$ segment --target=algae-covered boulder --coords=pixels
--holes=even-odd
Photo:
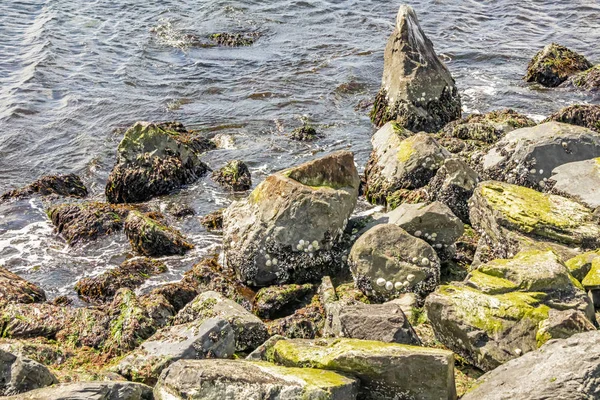
[[[154,390],[155,400],[196,400],[239,399],[266,399],[289,400],[303,399],[334,400],[352,400],[357,398],[358,384],[356,379],[330,371],[300,368],[289,368],[263,362],[236,361],[230,360],[182,360],[171,365],[162,375]]]
[[[567,88],[574,88],[579,90],[593,92],[597,92],[600,88],[600,65],[597,65],[585,71],[577,73],[573,75],[565,82],[560,86]]]
[[[516,255],[513,259],[495,260],[481,266],[470,274],[464,282],[442,286],[427,298],[425,308],[437,339],[450,349],[461,355],[474,365],[486,371],[496,368],[501,364],[537,348],[551,338],[552,332],[544,323],[549,317],[550,310],[580,310],[591,322],[595,318],[590,301],[578,282],[571,276],[568,269],[553,251],[525,251]],[[579,327],[566,328],[570,335],[579,332]]]
[[[583,104],[581,105],[574,105],[568,106],[551,115],[546,121],[555,121],[584,127],[597,132],[600,132],[600,105],[592,104]]]
[[[192,183],[205,174],[209,169],[199,158],[199,154],[202,149],[201,143],[202,139],[196,137],[193,133],[186,130],[181,124],[171,123],[156,124],[144,122],[138,122],[126,131],[117,151],[117,161],[108,178],[105,191],[109,202],[114,203],[130,203],[146,201],[153,197],[166,194],[184,185]]]
[[[228,162],[223,168],[213,172],[212,177],[217,183],[226,188],[236,191],[242,191],[249,190],[252,184],[250,171],[245,163],[238,160]]]
[[[593,66],[585,57],[565,47],[555,43],[551,43],[538,52],[530,62],[527,68],[527,72],[524,78],[526,82],[536,82],[547,87],[557,87],[571,76],[579,72],[587,70]]]
[[[46,298],[45,292],[39,287],[2,267],[0,267],[0,303],[8,302],[11,303],[37,303],[44,302]]]
[[[343,252],[340,243],[343,231],[354,208],[358,197],[359,179],[352,153],[345,151],[340,151],[269,176],[245,200],[234,202],[224,213],[224,248],[227,266],[235,270],[241,281],[256,286],[265,286],[290,282],[301,283],[319,279],[329,271],[341,268]]]
[[[96,276],[83,278],[76,283],[75,289],[80,297],[85,300],[91,302],[103,302],[112,300],[118,289],[125,288],[134,289],[140,286],[151,276],[160,274],[166,272],[167,268],[165,264],[159,261],[143,257],[125,260],[121,265]]]
[[[394,31],[388,41],[384,55],[384,68],[382,86],[376,98],[371,117],[374,124],[379,127],[390,121],[396,120],[401,125],[412,131],[436,132],[449,122],[461,117],[461,100],[455,82],[449,71],[436,54],[431,41],[427,38],[420,25],[416,13],[410,6],[402,5],[399,10]]]
[[[370,229],[357,240],[350,251],[349,262],[356,286],[360,289],[369,297],[379,301],[386,301],[399,297],[402,293],[413,292],[423,298],[435,289],[440,279],[440,261],[434,249],[423,240],[410,235],[397,225],[389,224],[380,224]]]
[[[272,286],[260,289],[257,293],[254,301],[253,310],[256,315],[263,319],[273,319],[283,317],[292,314],[295,310],[310,302],[316,290],[316,286],[312,284],[305,284],[301,285],[295,284]]]
[[[105,381],[103,382],[87,382],[67,383],[45,388],[39,389],[15,396],[8,397],[6,400],[94,400],[153,400],[152,388],[138,383],[111,381]]]
[[[325,319],[325,312],[323,306],[320,301],[318,296],[314,296],[310,304],[295,311],[293,314],[267,322],[267,328],[270,335],[278,335],[289,338],[311,339],[322,336]]]
[[[0,349],[0,396],[8,396],[15,395],[54,384],[58,383],[56,377],[43,365],[33,360],[12,354]]]
[[[474,384],[473,389],[464,396],[462,400],[532,400],[553,399],[588,400],[597,398],[600,391],[600,365],[598,361],[598,355],[600,351],[600,332],[595,331],[578,334],[563,340],[552,340],[538,350],[529,353],[511,361],[484,375]]]
[[[365,195],[370,202],[384,204],[388,196],[401,189],[418,189],[428,184],[444,161],[450,155],[432,136],[423,133],[414,135],[400,127],[396,123],[390,122],[377,131],[372,138],[373,149],[365,170],[366,187],[364,191]]]
[[[450,351],[390,343],[352,339],[330,339],[308,340],[295,339],[278,341],[267,355],[270,361],[290,367],[304,367],[324,369],[347,373],[357,377],[360,381],[359,398],[369,400],[413,399],[418,400],[443,399],[456,399],[454,375],[454,357]]]
[[[201,219],[201,223],[207,230],[212,231],[219,231],[223,229],[223,213],[225,209],[220,209],[206,215]]]
[[[261,32],[222,32],[220,33],[214,33],[209,35],[209,39],[214,43],[219,46],[234,47],[239,47],[250,46],[261,36]]]
[[[154,219],[137,211],[132,211],[128,216],[124,224],[125,232],[133,249],[140,254],[147,256],[160,256],[177,254],[181,255],[194,247],[180,232],[173,228],[166,226]]]
[[[484,174],[487,178],[539,189],[544,188],[554,169],[563,164],[590,159],[600,156],[600,134],[586,128],[568,124],[552,121],[534,127],[519,129],[509,133],[494,146],[482,159],[481,167]]]
[[[559,166],[552,171],[552,176],[548,179],[547,191],[572,198],[592,209],[600,207],[600,157],[593,159],[570,163]]]
[[[213,291],[207,291],[199,295],[191,302],[186,305],[175,317],[173,321],[174,326],[191,322],[198,323],[207,319],[217,317],[226,319],[233,329],[235,335],[236,351],[244,352],[248,352],[252,351],[268,339],[269,336],[266,325],[257,317],[237,303],[224,297],[218,293]]]
[[[600,289],[600,258],[596,257],[591,261],[590,269],[584,278],[581,283],[585,288],[587,290],[596,290]]]
[[[7,192],[0,196],[0,203],[12,199],[17,199],[26,198],[36,194],[43,196],[54,195],[81,198],[86,197],[88,193],[87,189],[79,177],[74,174],[68,174],[66,175],[61,175],[45,176],[24,187]]]
[[[306,123],[304,125],[293,130],[290,134],[290,139],[300,141],[306,142],[310,142],[322,136],[318,132],[313,125]]]
[[[61,204],[50,208],[46,213],[55,227],[57,232],[63,236],[70,245],[74,245],[83,242],[92,240],[102,236],[111,234],[122,230],[125,219],[129,212],[129,209],[123,206],[96,202],[88,202],[84,203]]]
[[[565,264],[569,269],[571,274],[579,281],[581,282],[585,277],[591,269],[592,264],[593,260],[600,257],[600,249],[595,251],[591,251],[580,254],[566,261]]]

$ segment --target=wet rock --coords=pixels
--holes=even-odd
[[[146,201],[153,197],[170,193],[184,185],[192,183],[205,174],[209,169],[198,157],[201,151],[206,149],[201,140],[178,123],[170,123],[156,124],[144,122],[138,122],[126,131],[117,151],[117,161],[108,178],[105,192],[109,202],[114,203],[130,203]]]
[[[88,203],[63,204],[52,207],[47,211],[47,214],[59,234],[61,234],[70,245],[75,245],[79,243],[93,240],[99,237],[111,234],[122,230],[125,219],[129,213],[129,209],[123,206],[96,202],[86,202]]]
[[[303,141],[312,141],[316,139],[321,137],[321,135],[317,133],[316,129],[312,125],[308,124],[304,124],[303,126],[295,129],[291,132],[290,137],[292,140]]]
[[[550,192],[572,198],[590,208],[593,209],[600,207],[600,157],[593,159],[565,164],[554,169],[545,189]]]
[[[564,108],[549,117],[545,122],[551,121],[555,121],[568,124],[581,126],[600,133],[600,105],[573,105]]]
[[[586,128],[557,122],[548,122],[537,126],[516,130],[508,134],[501,140],[483,157],[481,166],[483,173],[487,178],[539,189],[543,189],[555,168],[563,164],[590,159],[600,156],[600,135]]]
[[[165,264],[159,261],[142,257],[125,261],[118,267],[107,271],[99,275],[79,280],[75,286],[78,295],[87,302],[102,302],[111,301],[117,291],[121,288],[125,288],[134,289],[140,286],[151,276],[160,274],[166,272],[167,268]]]
[[[447,68],[438,57],[431,42],[421,28],[415,12],[410,6],[402,5],[398,13],[395,29],[387,43],[384,55],[384,70],[381,90],[378,94],[370,117],[374,124],[379,127],[390,121],[395,120],[407,129],[416,132],[436,132],[449,122],[461,117],[461,100],[455,82]]]
[[[372,228],[360,237],[354,244],[350,253],[349,262],[356,286],[370,298],[378,302],[389,301],[407,292],[414,292],[423,298],[429,293],[433,291],[439,283],[440,275],[440,261],[434,249],[423,240],[412,236],[397,225],[389,224],[381,224]]]
[[[183,281],[164,284],[157,287],[147,294],[141,297],[148,297],[148,301],[158,301],[159,303],[163,303],[162,297],[173,311],[172,317],[196,297],[199,291],[197,287],[184,280]],[[171,311],[165,311],[168,313]]]
[[[536,82],[547,87],[557,87],[571,76],[579,72],[587,70],[593,66],[585,57],[558,44],[553,43],[548,45],[542,50],[538,52],[530,62],[527,68],[527,72],[524,78],[526,82]]]
[[[290,400],[301,399],[344,400],[356,399],[359,384],[357,380],[335,372],[305,368],[289,368],[263,362],[236,361],[230,360],[184,360],[171,365],[161,377],[155,389],[155,398],[159,400],[228,399],[267,399]]]
[[[227,163],[224,167],[217,171],[214,171],[212,175],[214,181],[226,188],[235,191],[245,191],[250,189],[252,185],[250,172],[247,166],[243,161],[235,160]]]
[[[41,388],[58,383],[56,377],[43,365],[35,361],[9,353],[0,349],[0,396],[8,396],[15,395],[36,389]]]
[[[344,229],[357,201],[359,180],[352,153],[345,151],[340,151],[269,176],[245,200],[234,202],[224,213],[224,247],[227,266],[234,269],[241,281],[258,287],[291,282],[300,283],[317,280],[329,271],[341,268],[343,264],[340,242]]]
[[[171,205],[169,212],[171,215],[178,219],[182,219],[186,217],[195,215],[195,213],[194,209],[190,207],[183,204],[176,204],[178,203]]]
[[[578,73],[570,77],[566,82],[561,85],[561,87],[574,88],[585,91],[589,91],[594,92],[600,90],[600,65],[597,65],[587,70]]]
[[[7,400],[95,400],[117,400],[153,400],[152,388],[138,383],[111,381],[103,382],[87,382],[69,383],[36,390],[17,396],[7,398]]]
[[[595,331],[578,334],[563,340],[552,340],[538,350],[513,360],[482,376],[468,393],[464,396],[462,400],[507,400],[511,399],[536,400],[547,398],[557,399],[586,400],[596,398],[600,390],[599,366],[597,356],[600,349],[600,332]]]
[[[257,293],[254,302],[253,312],[262,319],[274,319],[286,316],[292,314],[296,309],[308,304],[315,292],[316,288],[314,284],[305,284],[303,285],[292,284],[288,285],[274,286],[260,289]]]
[[[427,298],[425,305],[428,317],[438,340],[477,367],[487,371],[523,354],[536,349],[551,338],[552,329],[547,329],[550,309],[563,310],[571,309],[580,311],[592,322],[595,318],[590,301],[578,282],[573,279],[567,268],[553,251],[525,251],[518,254],[512,259],[495,260],[481,266],[470,274],[464,282],[441,286]],[[569,330],[562,330],[561,337],[567,332],[573,335],[581,330],[576,326]]]
[[[450,155],[432,136],[423,133],[414,135],[400,127],[395,123],[390,122],[377,131],[372,138],[373,149],[365,170],[366,186],[364,194],[371,203],[385,204],[386,198],[393,193],[402,189],[418,189],[428,184],[446,158]]]
[[[181,255],[194,247],[180,232],[173,228],[164,225],[149,216],[133,210],[128,216],[124,223],[125,232],[134,251],[146,256],[156,256],[173,255],[177,254]]]
[[[390,343],[352,339],[295,340],[277,341],[269,355],[269,360],[290,367],[308,367],[332,370],[356,376],[360,381],[359,398],[367,400],[389,400],[401,398],[409,398],[417,400],[444,399],[457,399],[454,378],[454,355],[449,351]]]
[[[0,203],[12,199],[19,199],[29,197],[36,194],[43,196],[54,195],[81,198],[86,197],[88,193],[87,189],[79,177],[73,173],[67,175],[47,176],[43,177],[28,185],[22,188],[16,189],[5,193],[0,196]]]
[[[219,231],[223,229],[223,213],[225,209],[220,209],[215,211],[208,214],[201,219],[201,223],[207,230],[212,231]]]
[[[470,223],[468,202],[471,197],[476,186],[479,181],[479,175],[463,161],[457,158],[450,158],[445,161],[429,184],[429,191],[431,199],[442,203],[449,207],[452,212],[464,223]]]
[[[250,46],[262,35],[258,32],[238,33],[229,33],[225,32],[223,33],[215,33],[210,35],[209,38],[211,41],[220,46],[233,47],[239,47]]]
[[[450,260],[455,254],[456,250],[455,243],[462,235],[464,231],[463,223],[453,214],[449,207],[439,202],[435,202],[430,204],[404,204],[387,214],[388,223],[397,225],[414,236],[423,239],[433,247],[442,261]]]
[[[297,310],[291,315],[271,321],[267,322],[267,328],[270,335],[280,335],[286,338],[295,338],[310,339],[322,336],[324,321],[324,309],[317,296],[315,296],[310,304],[302,308]]]
[[[2,267],[0,267],[0,303],[6,302],[13,303],[37,303],[44,302],[46,299],[45,292],[36,285],[26,280]]]
[[[233,329],[235,335],[236,351],[244,352],[248,352],[252,351],[267,340],[269,336],[266,326],[262,321],[237,303],[224,297],[218,293],[212,291],[208,291],[200,294],[190,303],[185,306],[176,316],[173,321],[174,326],[191,322],[200,323],[210,318],[223,318],[227,320]]]
[[[190,323],[182,325],[177,325],[161,329],[129,355],[122,359],[112,370],[129,379],[152,385],[156,382],[162,370],[178,360],[185,359],[228,358],[232,356],[235,350],[234,330],[225,319],[212,318],[200,323]]]

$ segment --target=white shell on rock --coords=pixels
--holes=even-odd
[[[384,286],[386,284],[386,280],[382,278],[378,278],[376,282],[378,286]]]
[[[387,281],[385,285],[385,289],[389,291],[391,291],[392,290],[394,286],[392,282],[388,281]]]

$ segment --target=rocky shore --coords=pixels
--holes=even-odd
[[[600,397],[600,340],[596,310],[600,308],[600,105],[571,105],[538,122],[512,109],[463,117],[458,87],[421,27],[413,8],[402,5],[385,51],[383,81],[369,114],[376,129],[371,139],[373,150],[362,175],[350,151],[333,152],[270,175],[253,189],[250,168],[239,159],[214,172],[202,159],[205,152],[218,151],[215,143],[179,123],[137,122],[124,133],[104,191],[106,201],[91,201],[82,180],[76,175],[48,176],[0,196],[0,203],[35,196],[43,196],[49,222],[71,249],[113,234],[129,241],[131,258],[101,274],[81,279],[75,286],[81,305],[61,296],[49,302],[43,289],[0,266],[0,397],[10,399],[53,400],[66,399],[183,400],[198,399],[441,400],[468,399],[594,399]],[[523,66],[525,82],[559,90],[597,91],[600,87],[599,68],[581,55],[552,42]],[[195,245],[186,232],[172,227],[173,218],[195,218],[222,238],[222,254],[196,260],[180,281],[149,288],[143,285],[149,278],[170,272],[160,257],[187,254]],[[205,175],[239,198],[227,207],[199,217],[186,207],[163,213],[147,205],[150,199],[183,190]],[[257,36],[211,36],[218,45],[252,45]],[[322,136],[308,123],[291,134],[290,140],[317,140]]]

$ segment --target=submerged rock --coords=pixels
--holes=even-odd
[[[207,230],[212,231],[218,231],[223,229],[223,213],[225,209],[220,209],[215,211],[208,214],[201,219],[201,223]]]
[[[250,189],[252,184],[250,171],[245,163],[239,160],[229,161],[226,166],[217,171],[214,171],[212,175],[213,179],[222,186],[234,191],[244,191]]]
[[[410,6],[402,5],[398,13],[395,29],[387,43],[384,55],[384,69],[382,87],[377,96],[371,115],[372,122],[379,127],[390,121],[396,120],[399,124],[414,132],[436,132],[449,122],[461,117],[461,100],[455,82],[447,68],[435,53],[432,42],[426,37],[420,25],[415,12]]]
[[[88,193],[87,189],[79,177],[74,174],[66,174],[68,175],[45,176],[22,188],[16,189],[5,193],[0,196],[0,203],[7,200],[25,198],[37,194],[44,196],[51,195],[55,195],[80,198],[86,197]]]
[[[600,133],[600,105],[573,105],[564,108],[549,117],[546,121],[554,121],[581,126]]]
[[[125,232],[133,249],[140,254],[147,256],[160,256],[177,254],[181,255],[194,247],[180,232],[173,228],[164,225],[149,216],[133,210],[128,216],[124,224]]]
[[[600,350],[600,332],[595,331],[578,334],[563,340],[552,340],[538,350],[529,353],[511,361],[484,375],[474,384],[473,389],[464,396],[462,400],[510,400],[514,399],[527,400],[554,399],[585,400],[596,398],[600,390],[600,365],[598,361],[598,354]]]
[[[238,33],[229,33],[226,32],[222,33],[216,33],[209,35],[209,39],[216,44],[220,46],[235,47],[251,46],[261,35],[260,32]]]
[[[344,229],[357,201],[359,180],[352,153],[341,151],[271,175],[256,188],[247,199],[235,202],[224,212],[224,247],[227,266],[234,269],[241,281],[257,287],[290,282],[299,283],[317,280],[329,271],[339,269],[343,263],[340,241]]]
[[[43,365],[35,361],[9,353],[0,349],[0,396],[9,396],[19,394],[58,383],[56,377]]]
[[[290,137],[291,139],[299,141],[312,141],[320,137],[316,130],[311,124],[306,124],[301,127],[295,129],[291,132]]]
[[[581,90],[588,91],[596,91],[600,90],[600,65],[597,65],[587,70],[578,73],[570,77],[566,82],[561,85],[561,87],[574,88]]]
[[[308,399],[331,400],[355,400],[359,385],[356,379],[330,371],[302,368],[289,368],[263,362],[236,361],[230,360],[184,360],[171,365],[161,377],[155,389],[155,400],[248,399],[268,399],[287,400]]]
[[[146,201],[153,197],[166,194],[184,185],[192,183],[205,174],[210,169],[197,157],[206,148],[202,145],[203,140],[185,129],[182,124],[174,123],[155,124],[144,122],[138,122],[127,130],[123,139],[119,145],[117,153],[117,161],[108,178],[105,192],[109,202],[114,203],[130,203]]]
[[[527,72],[524,78],[526,82],[536,82],[547,87],[557,87],[571,76],[579,72],[587,70],[593,66],[585,57],[558,44],[553,43],[548,45],[542,50],[538,52],[530,62],[527,68]]]
[[[87,382],[69,383],[36,390],[12,397],[8,397],[7,400],[91,400],[118,400],[153,400],[152,388],[138,383],[111,381],[103,382]]]
[[[600,157],[593,159],[565,164],[554,169],[546,187],[547,191],[572,198],[592,209],[600,208]]]
[[[311,284],[298,285],[296,284],[273,286],[260,289],[257,293],[254,302],[253,310],[256,315],[263,319],[273,319],[283,317],[292,314],[298,308],[309,303],[316,290],[315,285]]]
[[[0,303],[8,302],[11,303],[38,303],[46,301],[45,292],[36,285],[26,280],[2,267],[0,267]]]

